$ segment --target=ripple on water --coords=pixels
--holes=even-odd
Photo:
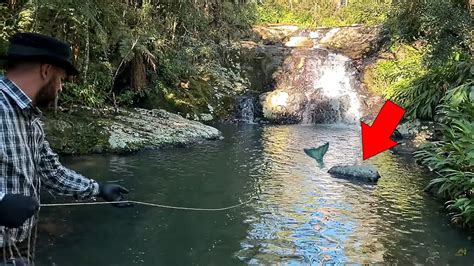
[[[231,205],[256,193],[258,199],[248,206],[223,213],[186,212],[139,207],[119,210],[108,207],[44,209],[41,214],[53,222],[67,220],[69,230],[54,239],[55,244],[45,243],[39,251],[39,265],[70,265],[73,257],[75,265],[129,265],[134,262],[146,265],[198,265],[261,264],[293,264],[392,263],[403,265],[471,265],[474,260],[474,246],[471,240],[467,240],[465,233],[450,226],[442,205],[422,192],[428,180],[427,175],[416,166],[410,158],[399,158],[387,151],[367,161],[379,169],[382,178],[374,185],[333,178],[326,173],[332,165],[361,163],[360,132],[357,128],[342,126],[243,126],[221,127],[226,137],[223,141],[218,141],[185,149],[175,149],[145,152],[129,156],[95,156],[70,159],[68,165],[89,176],[103,176],[110,180],[122,179],[131,190],[129,198],[170,205],[214,208]],[[329,141],[330,146],[325,158],[325,165],[321,167],[303,152],[303,148],[321,145]],[[455,257],[456,251],[467,248],[467,256]],[[49,238],[44,233],[39,240]]]
[[[312,127],[267,127],[263,133],[263,158],[267,161],[260,181],[262,189],[260,201],[251,206],[255,209],[247,239],[242,242],[242,250],[236,254],[245,261],[261,263],[288,262],[288,252],[299,257],[289,259],[294,262],[334,263],[349,262],[364,263],[393,261],[406,262],[426,262],[426,260],[417,258],[416,252],[426,249],[429,241],[423,241],[432,219],[431,206],[427,206],[426,197],[422,190],[427,181],[422,178],[424,174],[409,161],[395,157],[387,152],[369,161],[380,169],[382,177],[377,185],[359,183],[333,178],[327,174],[328,168],[336,164],[348,164],[361,163],[360,133],[356,128],[324,126]],[[314,161],[302,152],[303,148],[321,145],[325,142],[330,142],[330,148],[325,157],[325,167],[319,168]],[[428,256],[426,251],[418,257]],[[438,222],[443,221],[436,217]]]

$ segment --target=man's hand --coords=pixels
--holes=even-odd
[[[123,201],[124,199],[123,193],[124,194],[128,194],[129,192],[127,189],[117,184],[104,183],[99,185],[99,194],[98,196],[109,202],[119,201]],[[119,207],[128,207],[133,205],[130,203],[116,203],[118,204],[114,204],[114,206]]]
[[[37,200],[31,196],[27,196],[20,194],[6,194],[0,202],[0,225],[9,228],[17,228],[24,224],[24,223],[36,213],[39,208],[39,204]]]

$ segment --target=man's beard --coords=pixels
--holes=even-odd
[[[46,107],[50,107],[51,105],[54,101],[57,96],[57,91],[54,87],[53,82],[51,81],[42,88],[38,94],[36,98],[36,106],[39,107],[45,108]]]

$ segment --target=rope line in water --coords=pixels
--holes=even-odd
[[[255,199],[251,198],[244,202],[234,205],[226,207],[218,208],[196,208],[188,207],[172,206],[145,202],[129,200],[125,201],[105,202],[91,202],[69,203],[43,204],[39,205],[42,207],[51,207],[70,206],[74,206],[97,205],[104,205],[122,203],[131,203],[139,205],[149,206],[168,209],[186,210],[193,211],[222,211],[237,208],[248,204]]]

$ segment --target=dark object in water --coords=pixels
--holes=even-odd
[[[374,167],[370,165],[337,165],[329,169],[328,173],[335,177],[340,178],[345,178],[352,179],[365,182],[376,183],[380,177],[378,170]]]
[[[304,149],[304,151],[306,154],[320,163],[324,162],[323,161],[323,158],[326,153],[327,152],[329,147],[329,143],[327,141],[325,144],[320,146],[316,148],[314,147],[306,149]]]

